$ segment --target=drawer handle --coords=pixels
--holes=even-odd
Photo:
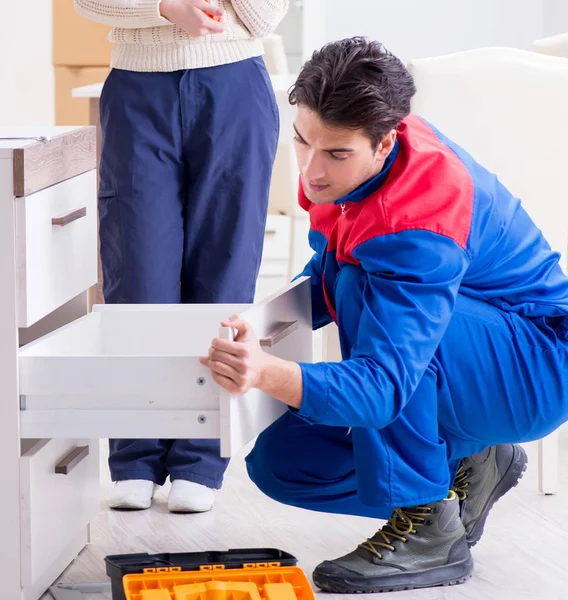
[[[67,475],[81,462],[89,455],[89,446],[80,446],[73,450],[55,466],[55,473],[60,474]]]
[[[73,222],[86,216],[87,215],[87,211],[86,207],[74,210],[59,217],[52,218],[52,225],[59,226],[65,226]]]
[[[298,326],[297,320],[292,322],[285,322],[277,323],[267,336],[260,339],[260,343],[261,347],[272,347],[287,337],[292,333],[297,330]]]
[[[268,229],[266,230],[265,231],[265,236],[273,236],[277,234],[276,230],[272,229]]]

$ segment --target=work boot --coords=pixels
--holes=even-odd
[[[316,586],[325,591],[339,593],[383,592],[452,585],[463,583],[472,576],[473,560],[466,542],[465,531],[459,515],[459,499],[452,490],[446,499],[424,506],[396,509],[387,523],[372,537],[346,556],[320,564],[313,573],[313,580]]]
[[[492,507],[501,497],[518,484],[527,468],[527,456],[522,446],[510,444],[502,444],[487,449],[463,460],[457,472],[453,488],[460,500],[460,508],[462,521],[465,527],[468,545],[472,547],[479,541],[482,535],[487,517]]]

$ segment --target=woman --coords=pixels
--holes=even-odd
[[[274,30],[288,10],[288,0],[150,0],[74,0],[79,15],[114,27],[109,38],[114,43],[110,73],[100,96],[102,139],[99,198],[100,237],[105,303],[252,303],[262,250],[270,180],[279,130],[278,112],[271,84],[262,59],[262,38]],[[172,512],[200,512],[212,509],[215,489],[220,488],[228,461],[220,457],[218,440],[111,440],[109,466],[115,486],[109,503],[112,508],[143,509],[151,506],[153,494],[169,475],[172,483],[168,506]]]

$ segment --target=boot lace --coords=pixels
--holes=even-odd
[[[470,474],[469,469],[466,469],[462,466],[460,466],[456,474],[454,484],[452,489],[457,495],[460,501],[463,501],[467,499],[468,495],[467,487],[469,486],[468,478]]]
[[[369,552],[380,560],[383,556],[379,550],[384,549],[394,552],[396,549],[392,542],[396,539],[406,544],[408,535],[417,533],[417,528],[426,524],[426,518],[432,511],[432,507],[428,506],[416,506],[418,507],[396,509],[386,524],[371,538],[358,546]]]

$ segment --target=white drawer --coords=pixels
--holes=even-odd
[[[93,170],[25,197],[16,198],[17,291],[18,307],[18,327],[29,327],[97,282],[97,223],[96,200],[96,171]]]
[[[93,313],[20,349],[21,437],[26,438],[93,437],[116,438],[220,438],[224,456],[232,455],[284,412],[285,406],[255,389],[244,397],[227,397],[211,378],[208,370],[200,364],[199,357],[205,355],[213,338],[219,335],[219,321],[238,311],[249,321],[266,345],[272,339],[274,345],[266,350],[288,360],[310,362],[312,358],[310,280],[304,277],[265,301],[252,305],[114,305],[96,306]],[[275,339],[271,334],[281,329],[283,323],[290,325]]]
[[[40,595],[67,566],[74,556],[69,556],[69,550],[80,538],[85,544],[88,525],[100,509],[99,440],[55,439],[49,440],[36,440],[28,445],[20,460],[22,585],[36,590]],[[81,551],[76,546],[72,551]]]
[[[264,245],[262,259],[263,261],[280,260],[288,260],[291,248],[291,218],[283,215],[276,215],[268,214],[265,230]]]

